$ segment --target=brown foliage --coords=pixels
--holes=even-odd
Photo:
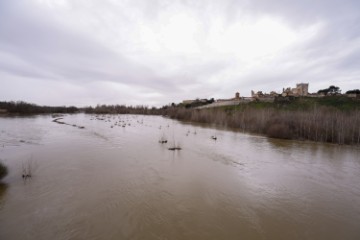
[[[292,138],[292,134],[290,129],[288,125],[286,125],[283,123],[273,123],[267,128],[266,132],[267,136],[273,138],[290,139]]]
[[[261,134],[276,138],[305,140],[343,144],[360,144],[360,110],[354,110],[350,112],[328,107],[314,107],[309,110],[288,110],[269,108],[258,109],[246,106],[238,109],[226,110],[222,108],[204,109],[196,109],[174,108],[168,110],[166,114],[173,118],[181,120],[214,124],[221,126],[239,129],[243,131]]]

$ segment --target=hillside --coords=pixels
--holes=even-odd
[[[307,97],[288,99],[290,98],[277,98],[275,102],[271,103],[267,102],[253,102],[231,106],[202,109],[187,109],[179,107],[175,107],[167,109],[167,113],[170,117],[182,120],[213,124],[220,126],[238,129],[242,131],[260,134],[275,138],[305,140],[343,144],[360,144],[360,102],[359,100],[341,96],[328,96],[330,97],[316,98]]]

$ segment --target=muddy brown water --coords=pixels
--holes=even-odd
[[[126,115],[103,116],[89,115],[64,115],[62,121],[70,125],[54,123],[52,116],[16,117],[0,117],[0,158],[9,168],[10,174],[0,183],[0,239],[202,239],[360,239],[360,151],[359,147],[276,140],[242,133],[180,123],[163,117]],[[29,164],[32,169],[32,177],[25,180],[21,177],[22,169]],[[173,141],[183,149],[179,151],[170,151],[166,148],[173,146]],[[166,136],[168,143],[162,145],[157,141]],[[73,125],[86,127],[81,130]],[[210,136],[217,136],[217,141],[213,140]]]

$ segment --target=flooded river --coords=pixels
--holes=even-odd
[[[148,239],[312,239],[360,239],[360,149],[356,147],[277,140],[242,133],[183,123],[158,116],[143,116],[127,115],[101,116],[77,114],[64,116],[60,121],[67,124],[56,123],[51,116],[17,117],[0,117],[0,160],[9,167],[9,174],[0,185],[0,239]],[[24,180],[21,176],[23,169],[30,167],[32,177]],[[169,151],[169,147],[174,145],[182,147],[181,151]],[[162,136],[169,141],[164,144],[158,143]],[[210,137],[216,135],[217,141]]]

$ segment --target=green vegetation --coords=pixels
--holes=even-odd
[[[332,107],[336,108],[340,110],[344,110],[346,111],[360,109],[360,101],[355,99],[349,98],[345,96],[331,96],[329,97],[325,97],[317,99],[319,104],[320,105]]]
[[[340,94],[341,92],[340,88],[336,86],[332,85],[328,88],[319,90],[318,93],[319,94],[329,95],[333,95]]]
[[[343,96],[325,96],[320,98],[308,97],[291,98],[283,97],[277,97],[274,102],[259,102],[255,101],[247,104],[241,104],[234,106],[230,106],[220,107],[228,111],[240,110],[245,108],[264,109],[268,109],[287,110],[291,111],[306,110],[310,110],[316,107],[328,107],[336,109],[342,111],[349,111],[360,110],[360,100]]]
[[[358,89],[353,89],[355,90],[350,90],[345,93],[347,94],[360,94],[360,90]]]
[[[191,108],[198,107],[213,103],[214,102],[215,102],[214,98],[210,98],[212,99],[197,99],[193,102],[186,104],[180,103],[180,106],[182,106],[182,105],[186,108]],[[173,106],[176,104],[172,105],[174,104],[171,105]]]
[[[8,170],[6,166],[1,162],[0,163],[0,180],[5,177],[8,173]]]

